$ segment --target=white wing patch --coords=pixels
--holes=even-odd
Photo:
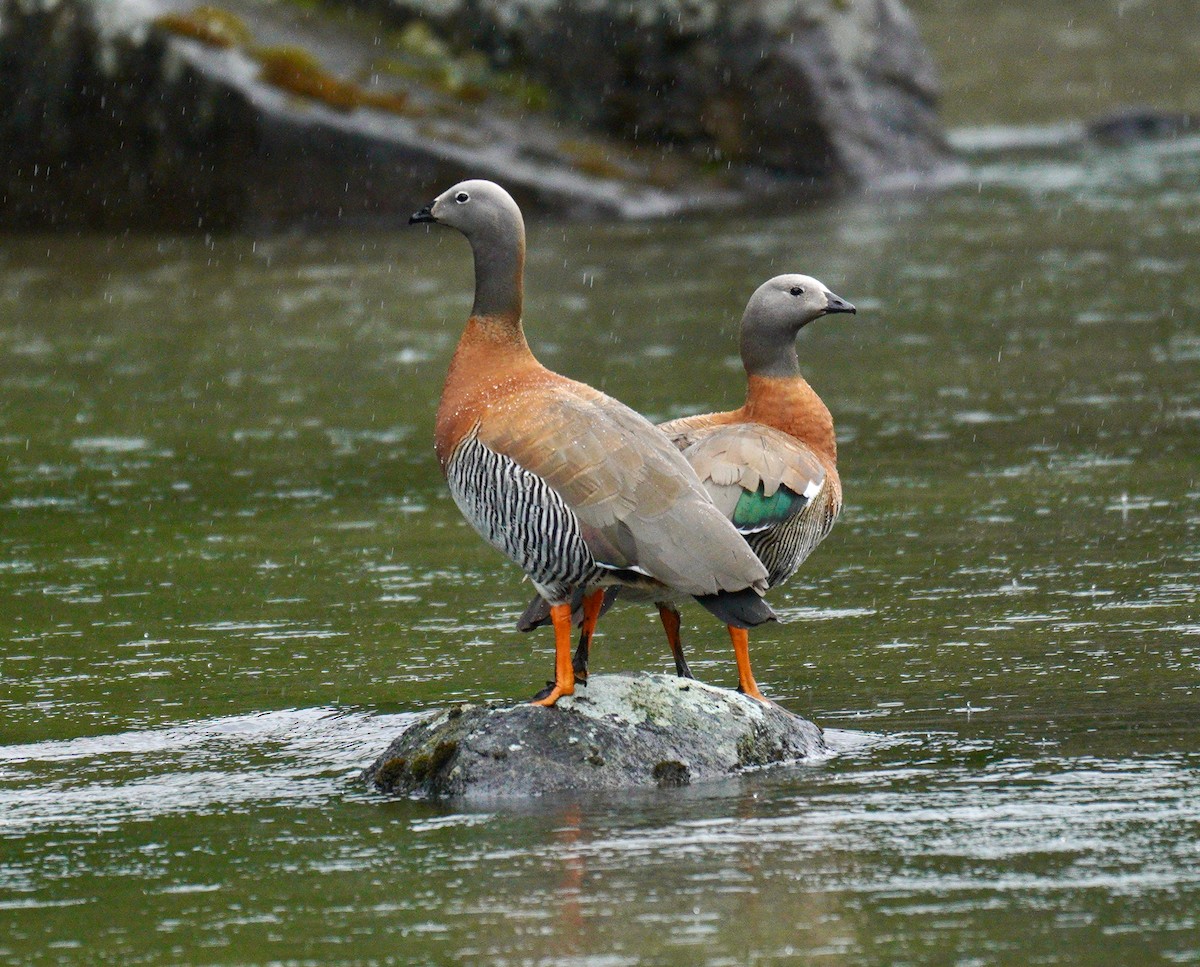
[[[650,578],[654,577],[647,569],[635,564],[619,565],[606,563],[601,561],[596,561],[596,566],[601,569],[615,571],[631,571],[645,576]]]
[[[709,472],[710,479],[719,486],[728,486],[740,482],[744,472],[742,468],[729,463],[714,463]]]

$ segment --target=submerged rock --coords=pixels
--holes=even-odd
[[[768,707],[736,692],[660,674],[598,675],[550,710],[532,705],[465,705],[431,715],[399,736],[363,775],[383,793],[437,797],[531,796],[563,791],[610,790],[679,786],[730,776],[743,770],[829,755],[820,728],[774,705]]]
[[[937,78],[901,0],[709,0],[705,2],[598,0],[362,0],[267,4],[254,0],[0,0],[0,227],[259,231],[346,224],[396,223],[448,185],[469,176],[501,180],[526,209],[587,216],[654,217],[700,208],[799,201],[830,189],[940,173],[949,156],[935,113]]]
[[[1130,107],[1111,112],[1087,123],[1086,134],[1092,140],[1103,145],[1120,146],[1147,141],[1165,140],[1200,134],[1200,114],[1181,111],[1167,111],[1150,108]]]

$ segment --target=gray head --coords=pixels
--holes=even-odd
[[[474,179],[458,183],[441,194],[432,202],[411,216],[409,223],[436,223],[459,229],[470,242],[474,253],[476,293],[473,315],[520,315],[525,244],[524,223],[519,207],[504,188],[488,180]]]
[[[509,193],[496,183],[480,179],[473,179],[458,183],[441,194],[431,203],[410,217],[409,223],[432,222],[456,228],[473,241],[477,238],[491,240],[496,236],[507,236],[511,242],[524,235],[523,219],[519,208]]]
[[[809,276],[790,274],[775,277],[761,285],[750,298],[741,323],[741,353],[744,366],[748,374],[766,376],[799,376],[799,366],[795,348],[795,339],[800,329],[811,321],[831,313],[856,313],[855,307],[829,290],[823,283]]]

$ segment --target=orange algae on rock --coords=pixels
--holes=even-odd
[[[258,48],[253,52],[260,65],[260,78],[265,82],[288,92],[317,100],[341,111],[351,111],[363,103],[363,93],[356,84],[342,80],[328,73],[311,53],[299,47],[284,46]]]

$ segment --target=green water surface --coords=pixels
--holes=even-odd
[[[0,962],[151,964],[1026,964],[1197,963],[1200,950],[1200,140],[1132,147],[972,155],[963,181],[937,194],[848,200],[807,214],[628,225],[531,225],[526,327],[546,364],[605,389],[656,419],[736,405],[743,386],[734,333],[745,298],[771,274],[813,273],[860,310],[814,323],[801,335],[801,365],[836,417],[847,509],[832,536],[772,602],[789,621],[752,635],[754,670],[766,694],[826,727],[839,754],[824,763],[676,792],[471,809],[377,798],[355,776],[418,711],[466,699],[524,699],[552,670],[550,635],[513,630],[530,586],[460,520],[432,455],[432,419],[446,363],[470,303],[471,267],[462,237],[424,228],[318,238],[7,238],[0,241]],[[593,671],[672,667],[653,614],[630,606],[605,618],[593,654]],[[694,607],[683,625],[693,671],[718,685],[737,681],[725,631]]]

